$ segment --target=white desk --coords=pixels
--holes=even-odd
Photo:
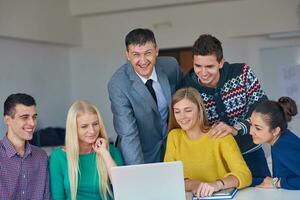
[[[240,190],[238,192],[233,199],[236,200],[289,200],[300,199],[300,190],[294,190],[274,189],[265,189],[250,187],[252,188],[248,188]],[[186,193],[186,200],[191,200],[192,198],[192,194],[190,193]]]

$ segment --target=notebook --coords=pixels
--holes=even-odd
[[[185,200],[185,191],[184,184],[183,167],[180,161],[174,162],[157,163],[149,164],[133,165],[127,166],[113,167],[111,172],[113,189],[114,197],[115,200]]]
[[[200,200],[205,200],[222,199],[232,199],[234,197],[238,190],[235,188],[229,188],[227,189],[221,190],[217,192],[213,193],[213,195],[212,196],[204,197],[200,197]],[[192,199],[193,200],[197,200],[197,197],[194,195]]]

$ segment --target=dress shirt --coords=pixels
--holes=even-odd
[[[150,79],[154,80],[153,81],[152,86],[155,92],[157,100],[157,103],[158,109],[162,119],[162,124],[164,124],[163,131],[162,135],[165,136],[167,133],[167,129],[168,111],[168,104],[164,94],[161,86],[159,82],[155,68],[154,66],[152,73],[148,79],[145,79],[145,78],[141,76],[137,73],[137,74],[141,79],[144,84],[146,84],[147,80]]]
[[[22,158],[15,149],[12,143],[8,139],[6,135],[0,142],[0,200],[9,199],[27,200],[31,199],[38,200],[46,200],[50,199],[49,184],[48,159],[46,152],[43,150],[26,142],[25,148],[25,152]]]

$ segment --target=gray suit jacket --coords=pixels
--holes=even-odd
[[[114,128],[120,140],[118,146],[121,150],[126,164],[135,164],[159,162],[162,161],[165,151],[166,135],[163,136],[162,132],[163,126],[160,114],[156,104],[149,91],[140,78],[133,69],[132,65],[128,62],[119,68],[113,75],[108,84],[108,90],[111,103],[111,107],[113,115]],[[169,57],[158,57],[156,63],[155,67],[158,79],[169,106],[171,101],[171,96],[175,91],[181,80],[181,71],[176,59]]]

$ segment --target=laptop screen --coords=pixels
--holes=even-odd
[[[179,161],[174,162],[157,163],[136,165],[114,167],[112,169],[112,180],[114,196],[115,200],[185,200],[184,180],[182,163]]]

